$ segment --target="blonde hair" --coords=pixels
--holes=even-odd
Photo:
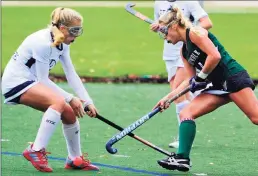
[[[57,46],[61,44],[64,40],[65,39],[64,35],[59,29],[60,25],[63,25],[69,27],[72,25],[74,20],[77,20],[83,22],[83,17],[76,11],[72,9],[68,8],[59,7],[55,9],[54,9],[52,13],[51,14],[51,23],[50,27],[52,32],[53,32],[54,37],[54,41],[52,44],[53,46]]]
[[[181,10],[177,5],[173,5],[170,10],[159,18],[159,24],[161,24],[165,25],[169,27],[173,25],[174,24],[178,24],[180,27],[185,28],[191,28],[191,32],[192,31],[196,33],[199,34],[199,32],[198,27],[193,26],[193,24],[188,20],[190,19],[186,18]]]

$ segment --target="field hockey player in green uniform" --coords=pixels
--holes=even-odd
[[[181,54],[188,79],[184,81],[173,91],[159,101],[154,108],[159,107],[166,109],[170,106],[166,101],[190,85],[190,91],[193,92],[204,89],[203,91],[188,104],[180,113],[180,117],[181,123],[179,129],[179,147],[177,152],[172,156],[162,160],[158,160],[158,164],[164,168],[171,170],[189,171],[191,165],[189,156],[196,132],[196,125],[194,120],[197,118],[213,111],[221,106],[233,101],[244,113],[250,120],[254,124],[258,125],[258,101],[253,91],[255,88],[254,84],[247,72],[237,61],[233,59],[214,35],[208,31],[200,27],[194,27],[183,15],[181,11],[178,7],[174,6],[168,12],[159,18],[160,27],[164,27],[164,38],[173,44],[175,44],[180,41],[184,42]],[[207,87],[208,83],[212,86]]]

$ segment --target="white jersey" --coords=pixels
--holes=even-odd
[[[172,6],[170,5],[176,4],[183,12],[186,18],[190,19],[191,14],[194,19],[194,23],[197,24],[199,20],[200,19],[208,15],[202,8],[199,3],[200,2],[194,1],[178,1],[174,2],[162,1],[155,1],[154,8],[154,17],[156,22],[159,18],[161,16],[168,11],[168,9]],[[169,43],[168,44],[166,40],[164,40],[163,59],[164,60],[174,60],[180,57],[180,49],[182,48],[183,44],[183,42],[178,42],[178,43],[174,45]]]
[[[50,29],[44,29],[34,33],[30,35],[25,39],[11,58],[6,67],[3,74],[2,79],[2,93],[4,94],[8,92],[17,86],[27,81],[41,82],[51,88],[55,91],[61,95],[67,100],[71,99],[72,95],[59,87],[53,82],[49,78],[49,71],[60,61],[63,67],[67,80],[69,84],[73,89],[79,98],[86,101],[86,104],[92,104],[92,101],[88,94],[75,70],[70,57],[70,50],[69,45],[64,44],[64,43],[56,47],[51,46],[53,41],[53,37]]]

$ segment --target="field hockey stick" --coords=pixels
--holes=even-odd
[[[112,137],[106,144],[106,149],[109,153],[113,154],[117,153],[117,149],[111,147],[113,146],[113,145],[130,133],[139,127],[143,124],[150,119],[159,112],[161,111],[161,108],[159,106],[152,111],[139,119],[124,129],[124,130],[117,134]],[[166,103],[171,104],[172,102],[188,92],[190,90],[190,86],[189,86],[182,91],[167,101]]]
[[[133,8],[136,4],[130,2],[128,3],[127,3],[125,7],[126,11],[133,15],[134,16],[150,24],[153,24],[154,22],[155,21],[151,19],[144,15],[138,11],[134,10]],[[157,30],[165,34],[166,32],[167,34],[167,29],[166,27],[162,27]],[[191,19],[192,15],[190,17],[190,21],[192,21]],[[172,9],[172,6],[171,7]]]
[[[171,156],[171,153],[153,144],[148,141],[147,141],[132,133],[129,133],[128,135],[133,138],[139,141],[145,145],[146,145],[159,152],[168,156]],[[116,124],[110,121],[102,116],[98,114],[97,113],[96,118],[97,118],[103,122],[107,124],[120,131],[121,131],[125,130],[120,126],[119,126]],[[90,110],[88,108],[88,107],[85,107],[85,112]]]
[[[133,7],[136,5],[133,3],[127,3],[125,7],[126,11],[140,19],[150,24],[153,24],[154,22],[155,21],[151,19],[139,12],[133,9]],[[159,31],[165,33],[163,32],[167,32],[166,31],[165,27],[163,27],[159,29]]]
[[[125,7],[126,11],[137,17],[142,20],[150,24],[154,23],[154,21],[141,13],[133,9],[133,7],[136,5],[133,3],[127,3]]]

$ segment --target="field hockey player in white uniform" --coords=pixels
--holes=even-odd
[[[55,9],[51,15],[51,25],[47,28],[38,31],[26,37],[11,58],[4,71],[2,78],[2,92],[5,98],[5,103],[10,104],[22,104],[40,111],[44,112],[40,126],[34,142],[28,148],[24,150],[23,155],[36,169],[42,172],[52,172],[52,168],[48,164],[46,148],[49,141],[60,121],[62,122],[63,133],[67,144],[68,156],[65,165],[65,169],[88,170],[99,170],[97,166],[92,165],[89,160],[84,157],[81,151],[80,138],[80,127],[78,119],[85,115],[83,106],[88,106],[89,110],[87,113],[90,117],[95,117],[97,112],[92,100],[83,85],[73,66],[70,56],[70,50],[69,45],[78,37],[82,34],[83,30],[82,26],[83,18],[79,13],[69,8],[60,8]],[[56,65],[58,61],[60,61],[69,84],[76,94],[77,97],[65,91],[59,87],[49,79],[49,70]],[[61,149],[63,146],[55,146]]]
[[[212,27],[212,23],[208,16],[209,15],[205,12],[197,1],[173,1],[155,1],[154,8],[154,15],[155,21],[158,21],[159,17],[166,13],[171,6],[171,5],[176,4],[180,7],[186,17],[191,20],[194,24],[202,26],[204,28],[209,29]],[[165,62],[166,68],[168,75],[168,81],[170,85],[171,90],[174,90],[185,77],[183,67],[184,67],[182,59],[180,54],[180,50],[184,44],[182,42],[178,42],[178,43],[174,45],[169,43],[164,39],[163,59]],[[179,115],[180,111],[187,105],[192,98],[192,95],[183,96],[175,101],[176,107],[176,115],[178,120],[178,124],[180,124],[180,120]],[[169,147],[178,148],[179,142],[177,137],[176,140],[168,145]],[[159,27],[160,26],[156,23],[151,26],[151,30],[157,32]]]

